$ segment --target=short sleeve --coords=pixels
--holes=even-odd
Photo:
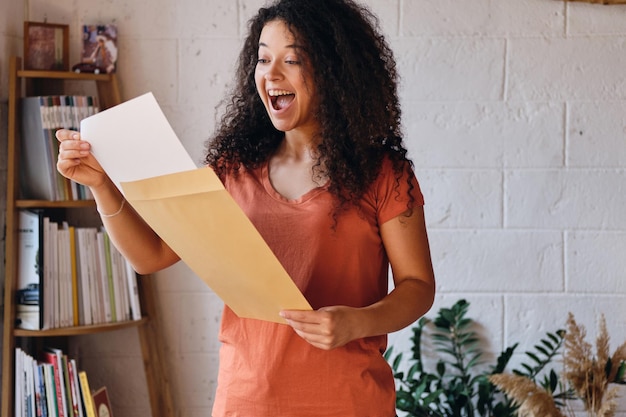
[[[407,162],[405,168],[400,174],[394,171],[391,161],[384,159],[381,171],[374,185],[375,198],[378,223],[382,224],[403,213],[410,207],[409,204],[412,199],[412,206],[424,206],[424,198],[417,179],[410,165]]]

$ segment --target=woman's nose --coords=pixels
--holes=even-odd
[[[276,62],[271,62],[268,66],[264,78],[268,81],[274,81],[278,79],[280,79],[281,75],[280,70]]]

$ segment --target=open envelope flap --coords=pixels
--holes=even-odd
[[[225,190],[221,181],[215,173],[210,167],[203,167],[181,172],[157,176],[146,180],[140,180],[129,182],[122,182],[122,187],[125,193],[130,191],[133,195],[133,200],[152,200],[208,192]]]
[[[283,309],[311,310],[309,304],[250,221],[224,188],[206,186],[215,180],[219,181],[210,168],[200,168],[195,170],[130,182],[122,184],[127,200],[153,229],[210,288],[240,317],[261,319],[280,323],[285,321],[277,314]]]

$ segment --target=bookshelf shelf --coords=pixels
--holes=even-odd
[[[95,208],[95,200],[83,200],[61,201],[33,200],[15,200],[15,208],[85,208],[90,207]]]
[[[39,78],[44,79],[73,80],[96,81],[111,82],[115,76],[114,74],[103,74],[79,73],[68,71],[50,71],[28,70],[17,70],[17,76],[26,79],[31,78],[35,79]]]
[[[129,328],[147,325],[148,319],[143,317],[141,320],[102,324],[97,325],[58,328],[47,330],[27,330],[15,328],[13,334],[17,337],[47,337],[70,336],[74,336],[119,330]]]
[[[142,315],[138,320],[44,330],[25,330],[16,327],[16,290],[17,286],[19,209],[50,209],[68,217],[75,211],[96,217],[94,200],[55,201],[20,199],[20,167],[21,115],[20,102],[23,96],[66,95],[66,81],[95,84],[101,110],[122,103],[116,74],[90,74],[65,71],[23,71],[21,58],[12,57],[9,64],[9,82],[6,209],[4,315],[4,325],[2,353],[2,394],[0,406],[0,416],[14,416],[15,386],[15,348],[21,345],[41,346],[48,341],[60,341],[67,344],[76,336],[133,328],[137,329],[141,348],[152,417],[170,417],[175,415],[171,398],[169,382],[164,364],[164,353],[159,342],[160,329],[155,301],[156,297],[152,281],[149,276],[138,276],[137,288]]]

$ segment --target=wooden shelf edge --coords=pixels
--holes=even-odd
[[[60,201],[38,200],[15,200],[15,208],[76,208],[95,207],[95,200],[70,200]]]
[[[21,78],[39,78],[54,79],[75,80],[98,81],[111,81],[115,75],[111,74],[104,74],[82,73],[78,73],[70,71],[51,71],[29,70],[17,70],[17,76]]]
[[[59,328],[44,330],[28,330],[15,328],[12,334],[16,337],[42,337],[65,336],[73,336],[112,331],[128,328],[144,326],[148,323],[148,318],[141,318],[143,319],[130,321],[84,326]]]

